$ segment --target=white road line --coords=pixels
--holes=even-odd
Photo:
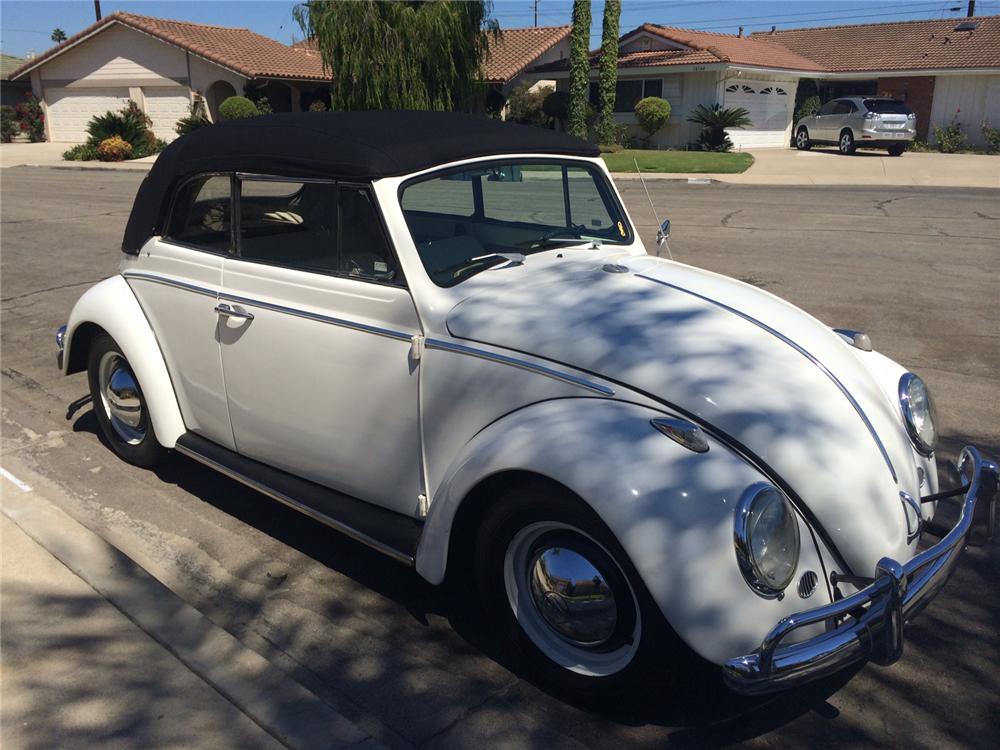
[[[24,492],[32,492],[32,487],[12,474],[12,473],[0,466],[0,475],[6,478]]]

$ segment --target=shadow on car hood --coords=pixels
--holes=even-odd
[[[449,332],[456,337],[527,353],[603,376],[675,406],[732,437],[769,465],[804,500],[855,573],[871,574],[879,557],[906,554],[906,519],[898,494],[902,488],[914,495],[915,462],[893,404],[849,345],[815,318],[771,294],[724,276],[650,257],[629,257],[616,267],[590,261],[539,269],[531,281],[520,285],[511,284],[475,294],[457,304],[448,317]]]

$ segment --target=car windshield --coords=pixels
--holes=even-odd
[[[579,242],[629,244],[632,236],[625,217],[606,177],[596,168],[588,164],[535,160],[515,163],[505,162],[440,172],[405,183],[400,202],[410,232],[428,274],[438,286],[452,286],[486,269],[511,267],[506,257],[513,253],[526,255]]]
[[[867,109],[871,112],[881,114],[888,114],[909,115],[913,111],[902,101],[878,99],[869,99],[864,102]]]

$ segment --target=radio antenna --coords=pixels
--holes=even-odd
[[[648,201],[657,229],[657,245],[656,256],[661,258],[660,249],[661,244],[665,246],[670,260],[673,260],[668,241],[669,235],[663,235],[662,226],[651,198],[636,158],[632,157],[635,165],[637,173]]]

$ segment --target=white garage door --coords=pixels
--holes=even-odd
[[[129,98],[128,88],[85,88],[81,89],[59,88],[47,89],[44,94],[47,101],[50,133],[53,141],[79,143],[87,140],[86,126],[93,117],[111,111],[118,111],[126,104]]]
[[[790,123],[792,103],[794,99],[791,88],[786,84],[758,81],[744,81],[726,87],[725,100],[725,108],[741,107],[747,110],[753,123],[752,128],[728,130],[733,143],[739,148],[766,147],[787,147],[787,128]]]
[[[186,87],[169,87],[143,88],[146,114],[152,119],[152,129],[157,138],[170,141],[177,137],[175,126],[178,120],[189,114],[190,97]]]

